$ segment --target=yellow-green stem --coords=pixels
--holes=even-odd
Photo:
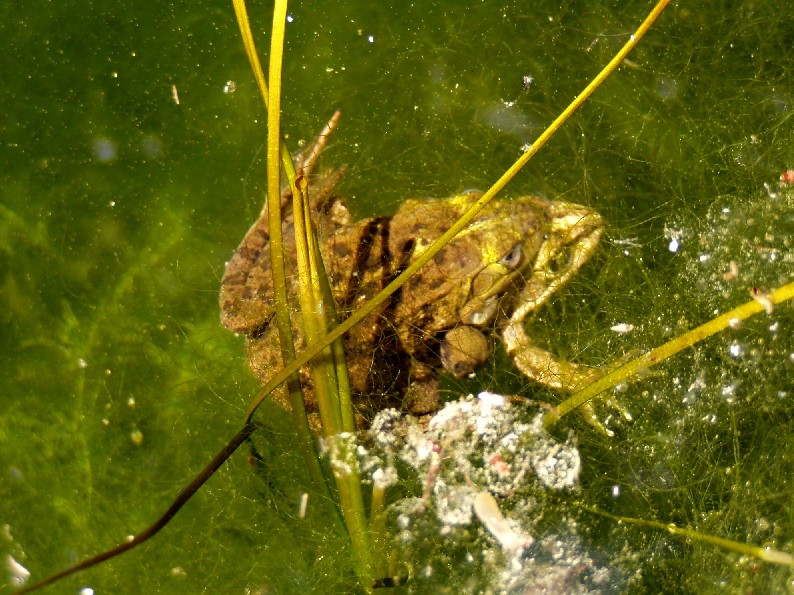
[[[243,42],[258,87],[266,109],[269,109],[269,91],[253,37],[245,4],[245,0],[232,0]],[[295,168],[285,141],[281,137],[280,142],[280,152],[282,163],[291,186],[296,176]]]
[[[373,578],[384,577],[389,575],[388,559],[387,553],[388,545],[387,541],[388,535],[386,528],[386,517],[385,488],[375,484],[372,489],[372,496],[370,508],[370,531],[373,554]]]
[[[280,131],[282,55],[285,31],[287,0],[276,0],[273,15],[269,75],[270,82],[268,114],[268,203],[270,222],[271,253],[276,301],[275,309],[285,365],[294,357],[284,269],[283,249],[274,251],[274,246],[281,246],[280,183],[280,167],[278,159],[281,152]],[[319,330],[327,332],[325,312],[317,312],[316,304],[321,303],[319,284],[319,271],[322,267],[321,261],[315,260],[313,271],[310,262],[316,254],[310,216],[302,217],[308,210],[307,188],[303,179],[299,189],[294,178],[290,182],[295,200],[293,215],[301,225],[295,229],[296,245],[300,250],[298,257],[301,279],[301,299],[304,310],[305,340],[315,342],[320,336]],[[336,479],[341,508],[356,557],[358,575],[365,586],[370,576],[371,554],[359,474],[357,470]],[[336,433],[341,430],[342,418],[339,408],[338,385],[330,386],[330,379],[334,374],[329,350],[329,357],[322,367],[326,370],[320,383],[314,383],[327,432]],[[302,392],[298,383],[298,392],[290,390],[290,399],[295,423],[304,437],[309,429]],[[281,266],[282,278],[277,286],[277,263]],[[331,302],[327,307],[335,307]]]
[[[274,31],[272,43],[276,48],[275,52],[271,50],[271,71],[277,73],[277,85],[271,92],[275,93],[276,110],[268,112],[268,198],[267,203],[271,244],[271,261],[274,283],[274,296],[283,361],[287,365],[296,358],[291,333],[284,267],[283,246],[280,206],[280,185],[279,154],[291,180],[295,178],[294,167],[285,144],[280,135],[280,77],[284,30],[283,24],[286,17],[286,0],[282,7],[278,1],[274,12],[282,11],[284,15],[281,20],[280,35],[277,34],[278,15],[274,14]],[[296,367],[288,376],[287,389],[293,409],[293,418],[304,458],[313,481],[317,488],[330,500],[330,488],[320,465],[315,441],[308,424],[299,380]],[[247,13],[243,0],[233,0],[234,6],[245,47],[266,106],[272,103],[253,40]],[[275,114],[275,128],[270,127],[270,114]],[[272,390],[260,394],[261,399],[267,396]]]
[[[787,566],[794,567],[794,556],[785,552],[743,543],[698,532],[691,529],[679,527],[675,524],[615,515],[590,506],[580,505],[583,510],[623,523],[647,527],[666,531],[671,534],[706,543],[712,544],[725,549],[749,556],[771,563]]]
[[[587,402],[602,392],[630,378],[637,373],[653,366],[681,351],[727,328],[733,320],[743,320],[764,310],[764,306],[759,300],[752,300],[694,329],[689,331],[612,371],[575,394],[547,413],[544,418],[544,425],[547,429],[563,416]],[[790,283],[771,292],[767,297],[775,304],[791,299],[794,295],[794,283]]]
[[[306,180],[300,175],[293,189],[294,201],[293,206],[295,235],[300,291],[301,314],[306,341],[316,341],[329,330],[328,320],[334,317],[325,311],[336,306],[333,298],[324,300],[324,295],[330,294],[330,289],[314,235],[311,217]],[[364,586],[371,577],[371,551],[359,471],[356,461],[347,461],[350,470],[343,475],[335,474],[341,509],[356,558],[358,574]],[[340,405],[340,380],[345,381],[344,357],[336,366],[330,345],[312,364],[312,375],[314,382],[314,395],[319,407],[325,437],[332,439],[342,431],[343,417]],[[352,412],[347,416],[352,418]],[[354,451],[352,457],[357,457]]]
[[[287,290],[282,228],[281,204],[280,123],[281,69],[287,0],[276,0],[274,8],[269,69],[270,82],[267,125],[268,134],[267,151],[267,205],[269,221],[270,253],[272,274],[274,289],[274,308],[282,355],[285,365],[294,360],[295,355],[290,316],[290,307]],[[296,370],[291,376],[288,383],[294,422],[302,434],[305,432],[310,434],[302,392]]]
[[[293,191],[293,208],[295,243],[298,270],[299,288],[298,296],[300,304],[303,336],[306,342],[314,342],[327,333],[325,322],[324,303],[318,299],[318,289],[315,285],[315,277],[311,267],[318,264],[311,262],[310,255],[312,241],[311,218],[307,212],[308,190],[305,178],[299,176]],[[333,435],[341,432],[341,416],[334,396],[336,381],[332,365],[332,355],[329,347],[312,360],[312,374],[314,381],[314,398],[318,406],[325,435]]]

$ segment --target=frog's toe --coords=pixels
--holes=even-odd
[[[608,395],[597,397],[593,400],[600,403],[603,407],[609,411],[603,422],[596,413],[592,402],[587,402],[580,406],[577,410],[591,426],[603,435],[609,438],[614,437],[615,432],[608,427],[618,417],[620,421],[629,422],[633,419],[631,413],[617,401],[614,397]]]

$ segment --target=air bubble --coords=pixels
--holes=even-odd
[[[735,358],[740,358],[745,354],[745,349],[742,344],[737,342],[729,344],[728,351],[731,356]]]
[[[130,437],[131,441],[135,446],[139,446],[143,443],[144,439],[143,433],[140,430],[136,429],[131,432]]]
[[[726,401],[726,402],[730,404],[734,402],[737,394],[737,390],[742,382],[736,380],[722,387],[721,394]]]
[[[95,140],[93,145],[94,157],[101,162],[109,162],[116,158],[117,154],[117,148],[115,142],[107,138],[100,138]]]

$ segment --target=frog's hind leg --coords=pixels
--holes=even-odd
[[[572,393],[582,389],[605,374],[604,370],[566,361],[543,349],[534,345],[524,329],[523,320],[510,319],[503,332],[503,339],[506,350],[519,370],[529,378],[550,389]],[[610,438],[615,433],[605,428],[596,415],[590,403],[585,403],[577,409],[588,423],[601,433]],[[623,417],[630,420],[630,416],[612,397],[602,397],[599,399],[609,407],[620,411]]]
[[[531,340],[527,335],[522,324],[512,320],[504,330],[503,338],[507,352],[521,372],[531,379],[553,390],[569,392],[575,392],[603,375],[599,369],[566,361],[543,349],[532,344]]]
[[[342,111],[336,110],[324,128],[311,144],[297,155],[294,160],[297,174],[311,180],[310,185],[310,208],[312,212],[316,212],[327,203],[332,196],[334,189],[339,183],[347,168],[343,167],[327,171],[322,176],[312,176],[317,165],[320,156],[327,144],[329,137],[336,128]],[[291,189],[287,188],[284,195],[285,200],[291,198],[292,194]]]
[[[312,175],[318,159],[325,147],[330,136],[335,129],[341,116],[341,111],[336,110],[323,129],[310,146],[299,153],[295,161],[297,173],[304,176]]]

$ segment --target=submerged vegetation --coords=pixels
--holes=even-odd
[[[648,350],[754,297],[767,308],[615,391],[634,421],[615,423],[617,435],[609,441],[575,420],[554,431],[562,442],[574,428],[582,468],[576,492],[546,492],[509,514],[531,519],[531,538],[553,558],[555,538],[579,561],[561,582],[586,573],[591,590],[786,590],[793,571],[697,541],[595,515],[592,510],[689,527],[702,533],[789,552],[794,551],[792,495],[792,305],[764,302],[767,292],[791,281],[794,198],[785,177],[793,161],[790,20],[784,5],[746,3],[725,14],[681,5],[669,11],[626,64],[514,183],[513,195],[537,191],[593,205],[611,225],[595,261],[530,322],[531,336],[556,351],[598,366],[634,349]],[[263,130],[250,131],[257,96],[243,66],[221,66],[200,46],[189,45],[215,78],[198,82],[192,61],[173,55],[174,76],[150,86],[134,59],[146,60],[148,74],[159,60],[142,49],[112,56],[125,67],[88,62],[92,77],[70,119],[82,154],[66,153],[67,138],[31,146],[18,134],[4,150],[16,174],[4,187],[0,239],[4,263],[5,350],[12,370],[0,434],[10,456],[2,485],[3,552],[41,577],[150,523],[184,482],[237,427],[256,386],[243,370],[241,346],[219,330],[215,302],[220,268],[250,220],[242,201],[254,212],[261,198],[259,164],[247,169]],[[287,47],[285,122],[307,136],[328,116],[327,105],[342,106],[347,117],[327,159],[351,165],[344,188],[362,214],[391,209],[411,195],[445,196],[493,180],[626,38],[647,6],[526,8],[518,4],[459,12],[454,7],[423,14],[421,35],[409,28],[418,8],[354,12],[356,22],[323,17],[330,6],[294,7]],[[328,510],[310,496],[306,518],[296,518],[305,483],[288,419],[272,408],[252,459],[234,458],[163,535],[135,555],[168,562],[159,573],[139,574],[140,561],[121,558],[70,583],[165,592],[242,589],[321,591],[349,588],[354,580],[343,537],[328,530]],[[531,387],[500,354],[472,380],[446,382],[451,395],[486,388],[556,402],[560,397]],[[185,17],[168,22],[173,29],[197,29],[233,63],[245,65],[230,20],[213,29]],[[461,568],[495,569],[494,559],[470,560],[462,550],[436,562],[436,578],[468,584]],[[494,534],[481,529],[471,535],[474,552],[494,551]],[[18,118],[32,129],[56,130],[26,105]],[[143,43],[134,31],[102,14],[107,44],[115,27]],[[46,32],[63,52],[72,46],[53,20]],[[392,498],[423,493],[419,483],[395,489]],[[432,572],[403,588],[420,590],[434,584]],[[476,70],[464,57],[476,49],[488,55]],[[141,89],[151,88],[159,99],[140,103]],[[155,18],[140,14],[143,29],[156,30]],[[54,56],[33,54],[35,59],[65,68]],[[53,94],[48,116],[61,105]],[[22,27],[12,42],[27,42]],[[241,207],[227,209],[230,195]]]

